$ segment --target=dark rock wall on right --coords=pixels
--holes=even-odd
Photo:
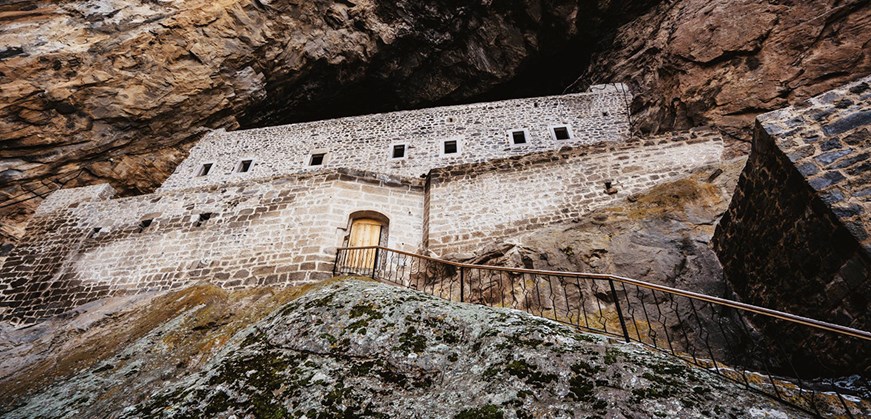
[[[757,120],[752,151],[729,208],[716,230],[713,245],[722,264],[727,282],[741,299],[753,304],[866,330],[871,329],[871,286],[871,241],[868,234],[871,205],[871,89],[868,77],[856,83],[834,90],[792,107],[760,116]]]

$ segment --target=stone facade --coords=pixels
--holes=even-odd
[[[721,137],[711,132],[699,131],[642,139],[629,139],[626,134],[625,107],[617,90],[600,89],[597,93],[511,101],[407,112],[212,135],[197,147],[161,189],[149,195],[112,199],[113,189],[104,185],[58,191],[46,199],[31,221],[24,239],[9,255],[0,274],[0,318],[22,326],[107,295],[174,288],[198,281],[208,281],[225,288],[296,284],[320,280],[331,274],[337,247],[347,245],[350,225],[356,215],[375,213],[387,222],[383,245],[412,252],[432,251],[442,255],[467,251],[522,229],[580,218],[590,211],[719,159],[723,148]],[[440,157],[437,147],[445,139],[459,138],[460,154],[455,157]],[[402,140],[408,146],[405,158],[394,161],[387,155],[393,142]],[[324,164],[310,169],[302,165],[313,151],[327,149]],[[562,120],[571,136],[567,141],[548,137],[548,131]],[[509,145],[513,128],[524,129],[526,145]],[[253,161],[247,172],[233,173],[239,158]],[[196,176],[205,162],[213,164],[207,176]],[[328,133],[342,133],[328,142]]]
[[[533,154],[433,170],[429,187],[429,213],[428,248],[440,254],[473,252],[488,244],[524,231],[551,224],[573,221],[594,209],[615,204],[628,196],[685,175],[693,168],[720,161],[724,143],[718,134],[711,131],[700,130],[694,132],[631,140],[621,143],[600,143],[589,146]]]
[[[792,107],[758,116],[752,152],[728,211],[715,232],[714,245],[723,265],[726,278],[739,295],[751,303],[866,330],[871,329],[871,216],[871,76],[857,82],[829,92]]]
[[[0,276],[0,319],[26,324],[110,294],[168,289],[203,280],[228,288],[264,285],[283,285],[314,281],[330,276],[336,248],[343,244],[351,214],[361,208],[385,214],[391,222],[388,246],[416,252],[422,239],[423,182],[419,179],[398,179],[361,172],[339,169],[288,177],[180,192],[166,192],[120,199],[71,201],[72,190],[63,193],[67,207],[41,212],[32,219],[27,234],[6,261]],[[94,186],[80,192],[89,199]]]
[[[256,179],[328,168],[346,167],[394,175],[416,177],[427,174],[433,168],[473,162],[599,142],[620,142],[628,136],[628,105],[630,98],[627,90],[604,86],[592,86],[596,92],[387,113],[231,132],[217,131],[208,134],[191,150],[190,155],[164,183],[160,190],[172,190]],[[514,130],[526,130],[526,144],[514,145],[509,133]],[[457,140],[459,153],[447,155],[442,151],[444,140]],[[567,127],[571,138],[564,140],[554,138],[553,127]],[[393,145],[406,145],[405,157],[393,159],[391,154]],[[310,166],[310,157],[318,153],[325,153],[323,166]],[[237,171],[242,160],[252,160],[251,170],[243,173]],[[204,164],[213,164],[207,176],[197,176]]]

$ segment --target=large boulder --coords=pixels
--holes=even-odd
[[[7,413],[7,417],[94,417],[98,416],[147,417],[493,417],[572,417],[616,415],[626,417],[803,417],[800,413],[670,356],[632,344],[619,343],[517,311],[453,303],[410,290],[367,281],[345,280],[323,287],[277,309],[273,314],[236,334],[197,372],[180,376],[167,375],[160,390],[143,395],[126,389],[135,388],[137,377],[152,376],[142,368],[142,359],[165,353],[175,340],[166,338],[167,328],[159,328],[107,360],[28,399],[26,403]],[[127,404],[109,405],[105,400],[125,400],[105,389],[126,392]]]

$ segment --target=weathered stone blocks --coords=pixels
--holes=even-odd
[[[378,114],[231,132],[218,131],[210,133],[191,150],[190,155],[162,185],[162,191],[235,182],[330,168],[351,168],[392,175],[415,177],[427,174],[430,169],[555,149],[565,146],[578,146],[600,142],[619,142],[628,137],[628,101],[631,96],[625,86],[604,85],[591,87],[591,92],[558,96],[521,99]],[[568,127],[573,137],[567,140],[556,140],[551,129],[562,126]],[[442,148],[444,140],[457,140],[460,153],[445,155]],[[513,130],[526,130],[526,144],[514,145],[509,134]],[[393,145],[406,144],[405,157],[396,159],[391,156]],[[317,153],[325,153],[323,166],[310,166],[310,157]],[[242,173],[237,172],[241,160],[253,160],[250,171]],[[197,176],[203,164],[212,164],[208,176]]]
[[[200,144],[157,193],[114,200],[108,185],[58,191],[48,198],[32,220],[24,239],[9,255],[0,274],[0,319],[24,325],[107,295],[174,288],[202,280],[227,288],[294,284],[329,278],[338,246],[346,245],[351,215],[364,210],[380,214],[389,220],[385,245],[407,251],[422,251],[427,247],[442,254],[464,251],[527,229],[577,219],[592,210],[686,173],[689,169],[719,160],[723,145],[719,135],[704,130],[644,139],[627,139],[626,92],[604,88],[595,93],[411,111],[211,135]],[[458,140],[459,156],[446,156],[439,151],[444,139]],[[509,144],[511,129],[525,130],[527,144]],[[406,156],[392,160],[388,153],[394,143],[406,144]],[[558,141],[549,131],[558,126],[567,127],[573,138]],[[326,152],[323,166],[307,167],[307,161],[314,152]],[[240,159],[253,161],[248,172],[235,172]],[[208,176],[196,176],[203,163],[212,163]]]
[[[871,163],[871,92],[868,78],[813,98],[797,106],[758,116],[752,152],[728,212],[723,218],[714,237],[714,245],[723,265],[726,278],[740,296],[752,303],[867,330],[871,327],[871,220]]]
[[[56,199],[47,200],[51,207],[36,214],[28,228],[28,233],[5,262],[0,285],[0,319],[26,324],[111,294],[170,289],[198,281],[208,281],[226,288],[268,285],[284,285],[321,280],[329,276],[336,247],[342,246],[350,212],[366,209],[386,214],[393,224],[388,245],[416,252],[421,241],[423,180],[390,178],[389,185],[379,181],[378,175],[357,171],[329,170],[322,172],[257,182],[201,188],[182,192],[175,191],[104,201],[91,199],[106,188],[94,187],[61,191]],[[153,220],[147,228],[142,227],[142,219]],[[374,184],[379,188],[363,190]]]
[[[631,195],[686,174],[693,168],[719,161],[723,150],[722,138],[714,131],[698,130],[690,133],[672,134],[652,138],[628,140],[622,143],[607,143],[493,160],[485,163],[455,166],[433,170],[430,177],[428,210],[431,215],[427,231],[428,247],[439,254],[471,252],[518,232],[553,224],[573,221],[594,209],[614,204]]]

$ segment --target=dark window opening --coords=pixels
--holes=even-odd
[[[603,117],[608,117],[609,115],[610,114],[606,111],[603,111],[602,114]]]
[[[198,176],[207,176],[209,173],[213,165],[211,163],[207,163],[202,165],[197,175]]]
[[[318,154],[313,154],[311,157],[309,164],[311,166],[318,166],[323,164],[325,156],[325,153],[320,153]]]
[[[448,123],[452,123],[455,122],[455,118],[451,117],[448,117],[447,120]]]
[[[153,220],[151,219],[145,219],[147,220],[142,220],[139,225],[139,231],[140,233],[152,225]]]
[[[456,154],[458,151],[458,144],[456,140],[452,140],[448,141],[444,141],[444,154]]]
[[[554,127],[553,130],[556,139],[559,140],[566,140],[570,139],[570,137],[569,132],[567,127]]]
[[[213,214],[214,213],[203,213],[199,215],[198,220],[195,225],[196,227],[200,227],[202,225],[211,218],[212,218]]]
[[[99,234],[102,228],[100,227],[96,227],[94,228],[93,228],[91,233],[90,236],[90,237],[94,237]]]
[[[244,160],[240,162],[237,172],[243,173],[249,171],[252,165],[253,160]]]
[[[512,134],[513,144],[524,144],[528,141],[526,141],[526,136],[524,131],[513,131]]]
[[[405,157],[406,147],[405,145],[395,145],[393,146],[392,157],[395,158],[403,158]]]

